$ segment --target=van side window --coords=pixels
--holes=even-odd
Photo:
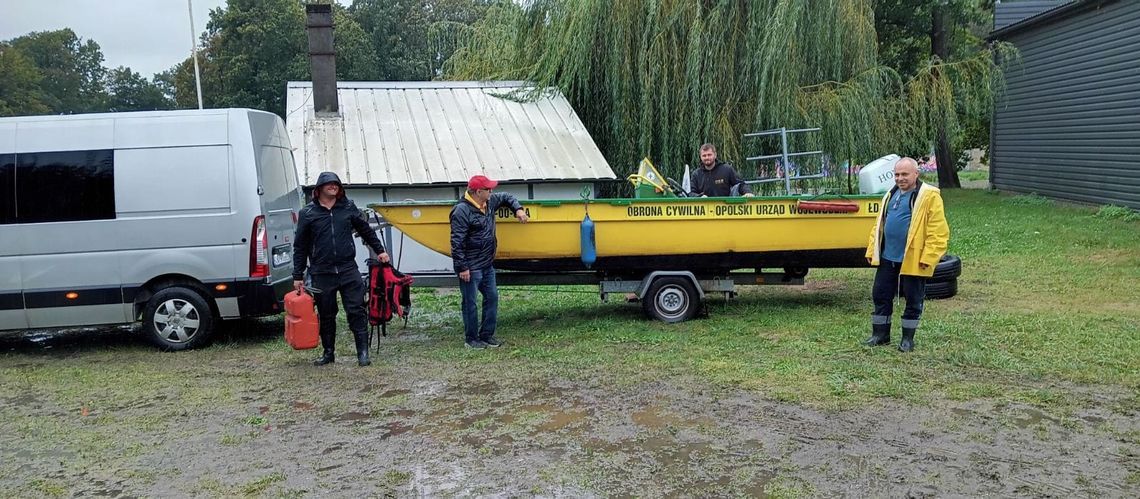
[[[15,223],[15,209],[16,201],[15,178],[15,154],[0,154],[0,224],[10,224]]]
[[[17,223],[29,223],[115,219],[114,174],[114,150],[90,150],[84,151],[17,153],[15,178],[16,204],[15,210]]]

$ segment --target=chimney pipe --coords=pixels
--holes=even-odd
[[[306,22],[311,68],[314,108],[317,116],[339,116],[339,110],[336,81],[335,56],[335,51],[333,43],[333,29],[332,8],[331,4],[307,4],[306,9]]]

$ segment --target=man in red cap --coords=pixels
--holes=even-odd
[[[499,183],[483,175],[476,175],[470,178],[465,194],[456,204],[450,213],[451,233],[451,254],[456,272],[460,280],[465,340],[466,347],[481,349],[498,347],[502,344],[495,338],[498,298],[493,262],[497,247],[495,228],[495,213],[500,206],[509,205],[520,222],[526,223],[529,218],[517,198],[508,193],[492,193]],[[482,322],[479,321],[475,300],[477,292],[482,294]]]

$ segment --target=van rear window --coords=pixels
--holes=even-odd
[[[83,151],[16,153],[15,184],[15,223],[28,223],[115,219],[114,172],[114,150],[88,150]]]
[[[287,149],[270,146],[261,146],[259,160],[259,168],[261,176],[261,184],[268,199],[275,200],[291,191],[288,182],[288,177],[296,175]]]

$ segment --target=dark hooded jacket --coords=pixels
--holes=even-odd
[[[711,170],[707,169],[703,165],[698,165],[691,178],[691,190],[694,194],[712,197],[724,197],[738,194],[751,193],[751,190],[730,164],[717,160]],[[734,194],[733,186],[738,186],[739,192]]]
[[[450,242],[455,273],[473,269],[478,270],[487,268],[492,266],[497,247],[497,241],[495,233],[495,214],[498,208],[504,205],[510,206],[512,213],[523,208],[516,197],[508,193],[493,193],[488,200],[486,214],[465,197],[460,199],[453,208],[450,215],[451,233]]]
[[[313,274],[332,274],[348,271],[358,271],[355,258],[356,248],[352,235],[354,231],[360,235],[365,244],[378,253],[384,252],[384,248],[374,229],[368,224],[355,204],[347,198],[342,187],[335,203],[331,209],[327,209],[318,202],[320,187],[331,182],[341,183],[339,179],[333,172],[324,172],[319,175],[311,202],[300,211],[294,240],[294,280],[302,280],[306,269]]]

